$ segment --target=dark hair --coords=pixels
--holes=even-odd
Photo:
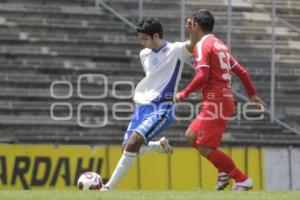
[[[139,22],[137,26],[136,31],[142,33],[149,35],[152,37],[156,32],[158,34],[160,38],[163,38],[163,27],[161,23],[158,19],[151,17],[146,17],[142,19],[143,20]]]
[[[215,23],[214,17],[210,11],[206,10],[202,10],[195,12],[192,16],[195,22],[197,22],[204,32],[211,33],[213,31],[214,25],[214,21]]]

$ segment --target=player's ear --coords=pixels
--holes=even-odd
[[[156,33],[153,35],[153,39],[159,39],[159,37],[158,33]]]
[[[201,26],[195,21],[194,20],[194,25],[197,29],[201,29]]]

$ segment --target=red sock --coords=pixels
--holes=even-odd
[[[214,150],[208,154],[207,159],[217,168],[219,172],[225,172],[237,182],[241,182],[245,181],[248,177],[238,169],[231,158],[221,151],[220,151],[217,149]]]

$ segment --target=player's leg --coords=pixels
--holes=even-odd
[[[142,137],[140,133],[134,132],[130,137],[124,148],[123,153],[109,181],[105,184],[104,189],[113,189],[123,178],[126,174],[128,172],[137,156],[137,152],[138,152],[140,148],[145,142],[144,138]]]
[[[238,183],[242,183],[241,185],[243,185],[245,189],[247,186],[250,190],[253,184],[252,180],[237,167],[232,159],[218,148],[217,144],[220,144],[216,141],[216,145],[210,146],[204,146],[207,144],[204,144],[199,146],[199,153],[203,156],[207,158],[217,169],[219,173],[216,188],[216,190],[222,190],[226,188],[229,183],[229,179],[232,178]],[[248,180],[246,184],[243,184],[245,180]]]
[[[221,190],[225,188],[229,183],[229,177],[233,178],[236,182],[241,183],[248,179],[248,177],[238,169],[232,159],[224,153],[218,149],[225,128],[228,120],[228,118],[219,117],[215,119],[209,119],[209,117],[213,111],[211,107],[207,106],[202,110],[200,114],[191,124],[187,134],[191,140],[193,134],[194,139],[193,146],[198,149],[200,154],[208,159],[218,170],[219,174],[216,189]],[[234,110],[225,111],[226,116],[231,116],[231,112]],[[226,108],[230,108],[232,104],[228,104]]]
[[[122,179],[131,167],[133,162],[137,155],[140,150],[141,146],[145,144],[161,131],[171,122],[170,117],[173,115],[170,115],[170,109],[164,109],[159,112],[155,112],[153,115],[153,107],[143,107],[138,109],[142,112],[138,115],[134,115],[132,120],[130,124],[124,137],[123,145],[124,145],[123,153],[109,181],[105,185],[102,190],[113,189]],[[161,146],[160,142],[158,146]]]
[[[165,137],[163,137],[156,141],[151,141],[147,144],[142,145],[139,151],[139,156],[144,155],[145,153],[152,152],[163,153],[170,154],[170,156],[173,152],[173,149],[169,143],[169,140]]]
[[[150,142],[143,145],[142,146],[139,151],[139,155],[142,155],[148,152],[153,152],[171,154],[173,153],[173,150],[167,138],[165,137],[160,138],[158,141],[151,141],[153,137],[154,137],[160,134],[163,130],[167,128],[172,121],[173,119],[174,106],[166,104],[161,106],[150,116],[145,120],[141,126],[142,127],[148,126],[148,130],[149,130],[145,135],[145,139]]]
[[[187,140],[188,144],[193,145],[196,138],[196,135],[190,127],[189,126],[186,132],[185,131],[185,136]]]
[[[137,155],[139,145],[140,146],[144,143],[144,139],[140,134],[136,133],[135,134],[135,130],[143,120],[144,118],[145,112],[145,108],[142,106],[137,106],[132,116],[131,122],[129,124],[123,139],[122,148],[123,152],[121,157],[118,162],[117,166],[115,168],[111,177],[107,183],[103,186],[101,190],[107,190],[115,188],[115,187],[121,180],[125,175],[130,168],[131,168],[132,164],[136,157]]]
[[[201,155],[207,158],[210,153],[211,152],[215,149],[203,146],[198,146],[195,142],[197,135],[196,131],[194,132],[190,126],[187,130],[185,134],[187,141],[190,145],[194,146],[198,150]],[[219,173],[216,186],[216,190],[222,190],[226,188],[229,184],[229,181],[230,177],[224,172],[222,172],[222,169],[215,167],[217,168]],[[198,125],[198,122],[197,123]]]

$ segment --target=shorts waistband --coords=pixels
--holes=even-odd
[[[153,105],[157,106],[164,105],[173,105],[176,103],[173,101],[166,101],[162,102],[153,102],[146,104],[136,103],[137,106],[141,106],[141,105],[145,106],[150,105],[148,106]]]

